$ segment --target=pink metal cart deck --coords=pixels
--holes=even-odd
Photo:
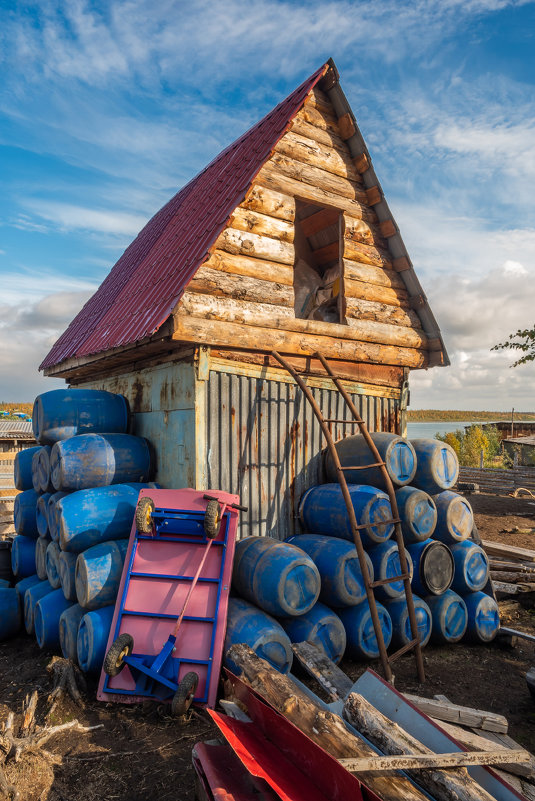
[[[174,490],[142,489],[139,497],[150,497],[154,503],[152,534],[141,533],[133,523],[108,643],[108,650],[120,634],[128,633],[134,640],[133,651],[119,675],[111,676],[102,671],[97,696],[99,700],[132,703],[147,699],[170,700],[177,686],[188,672],[193,671],[200,677],[194,701],[211,707],[215,705],[226,625],[227,610],[238,517],[237,510],[227,505],[223,513],[217,536],[212,540],[207,554],[208,539],[203,526],[207,503],[203,491],[188,489]],[[191,594],[174,646],[170,647],[168,643],[203,556],[205,562]],[[208,494],[223,505],[239,503],[239,496],[211,489]],[[156,664],[158,681],[151,680],[151,668]],[[157,658],[162,653],[161,663]]]

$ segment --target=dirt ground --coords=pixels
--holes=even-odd
[[[190,801],[194,798],[191,750],[196,741],[213,738],[216,733],[205,712],[200,710],[187,725],[180,725],[167,714],[167,709],[149,703],[143,707],[98,703],[95,699],[96,683],[90,679],[85,709],[81,710],[68,700],[59,707],[50,722],[54,725],[76,719],[86,726],[103,725],[99,729],[86,733],[59,734],[44,747],[54,755],[56,764],[39,755],[25,756],[18,763],[8,762],[6,776],[19,790],[22,801],[104,801],[122,798],[139,801],[156,798],[160,801]],[[501,648],[497,644],[442,647],[428,646],[424,652],[426,683],[422,686],[416,683],[413,657],[407,656],[395,663],[397,689],[431,697],[439,693],[458,703],[503,714],[510,722],[509,734],[531,751],[535,751],[535,704],[526,688],[525,673],[535,662],[535,649],[533,644],[522,641],[513,648]],[[32,638],[21,635],[0,645],[0,722],[4,722],[10,710],[19,713],[24,696],[35,689],[39,691],[38,722],[42,724],[50,685],[46,667],[51,655],[41,652]],[[482,538],[535,549],[535,534],[504,533],[503,529],[535,527],[535,501],[482,494],[469,496]],[[502,623],[535,634],[535,596],[530,594],[515,597],[521,603],[513,606],[505,601]],[[344,660],[340,667],[355,680],[369,666]]]

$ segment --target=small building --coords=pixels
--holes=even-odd
[[[31,420],[10,420],[0,419],[0,455],[3,453],[10,453],[14,455],[19,451],[27,447],[32,447],[37,444],[33,433]]]
[[[295,531],[298,500],[305,489],[320,479],[322,442],[319,426],[299,389],[271,353],[278,350],[307,380],[328,419],[347,420],[348,413],[315,355],[320,351],[342,378],[371,430],[403,431],[410,370],[449,364],[441,335],[386,201],[358,125],[343,92],[334,62],[327,62],[258,123],[227,148],[177,194],[145,226],[40,365],[46,375],[65,378],[70,385],[106,389],[127,395],[134,415],[135,432],[150,439],[157,450],[158,480],[166,487],[218,488],[238,493],[249,511],[241,516],[241,534],[269,534],[283,539]],[[333,434],[337,439],[356,429],[333,422]]]

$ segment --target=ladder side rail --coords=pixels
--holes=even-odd
[[[329,364],[321,353],[317,352],[315,356],[319,360],[337,388],[354,417],[376,461],[381,463],[379,467],[384,478],[392,510],[393,518],[399,520],[399,513],[394,488],[386,467],[371,437],[367,428],[350,396],[340,380],[333,372]],[[425,679],[425,673],[411,585],[410,577],[403,580],[411,632],[413,639],[419,641],[415,648],[416,656],[417,670],[419,681],[423,683]],[[395,538],[398,548],[400,562],[401,574],[409,574],[404,542],[400,522],[395,522],[394,526]]]
[[[392,673],[380,623],[364,550],[359,532],[359,528],[347,484],[334,443],[330,430],[324,420],[321,410],[308,386],[290,364],[277,352],[273,350],[272,354],[294,379],[304,394],[310,404],[317,419],[327,442],[328,447],[336,467],[340,485],[345,503],[362,574],[374,629],[378,645],[380,657],[386,680],[391,681]]]

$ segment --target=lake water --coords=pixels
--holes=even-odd
[[[435,438],[437,434],[443,435],[461,429],[461,430],[468,426],[478,424],[473,421],[455,422],[419,422],[407,423],[407,438]]]

